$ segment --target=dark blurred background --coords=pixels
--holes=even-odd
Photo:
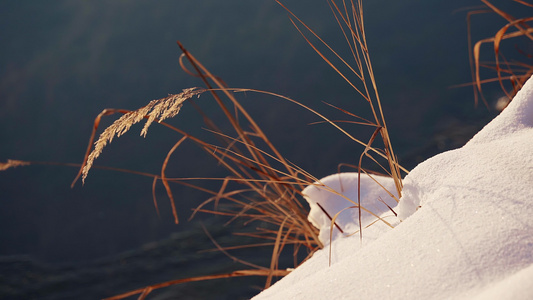
[[[94,119],[105,108],[137,109],[150,101],[202,83],[183,72],[178,65],[179,50],[175,41],[180,41],[207,67],[231,86],[267,90],[288,96],[328,115],[337,113],[322,100],[363,116],[368,115],[366,104],[306,43],[291,24],[285,11],[272,0],[240,1],[235,0],[127,1],[56,1],[0,1],[0,159],[77,163],[82,161]],[[227,245],[243,242],[231,236],[232,228],[221,227],[224,221],[202,216],[188,223],[189,210],[208,196],[178,186],[174,187],[181,223],[175,226],[163,187],[157,189],[161,212],[158,218],[152,202],[151,179],[134,175],[93,169],[84,186],[69,187],[78,170],[70,167],[34,165],[0,172],[0,299],[91,299],[109,296],[157,282],[193,276],[220,273],[243,268],[220,253],[196,253],[214,246],[196,223],[201,219],[220,244]],[[375,1],[365,1],[365,20],[372,61],[393,145],[402,164],[410,169],[432,155],[461,146],[497,114],[482,106],[475,108],[472,88],[449,88],[470,81],[467,45],[466,9],[480,6],[480,1]],[[326,125],[307,125],[319,119],[297,106],[269,97],[248,94],[238,96],[285,156],[317,177],[335,173],[339,163],[356,163],[362,148]],[[145,138],[138,137],[142,127],[137,126],[107,147],[96,164],[157,173],[167,153],[179,136],[154,123]],[[154,294],[154,298],[227,299],[247,298],[255,294],[264,279],[229,279],[174,287]],[[283,2],[346,58],[348,49],[325,1],[291,1]],[[175,155],[167,176],[224,176],[214,162],[196,148],[186,146]],[[493,35],[503,24],[498,16],[485,15],[473,17],[473,39],[477,40]],[[187,104],[178,116],[169,122],[190,132],[201,132],[202,121]],[[266,265],[270,253],[266,251],[236,253]],[[485,89],[486,99],[492,104],[504,94],[496,86]],[[209,97],[203,96],[199,101],[208,112],[213,112]],[[493,1],[499,7],[513,11],[512,1]],[[101,123],[102,129],[116,118],[109,117]],[[347,126],[357,136],[359,127]],[[490,46],[484,52],[491,58]]]

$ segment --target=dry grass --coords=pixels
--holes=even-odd
[[[84,163],[85,165],[82,171],[82,181],[84,182],[91,167],[94,161],[102,152],[104,147],[113,140],[114,137],[119,137],[128,131],[135,124],[147,118],[147,120],[141,132],[141,136],[145,137],[149,126],[156,120],[160,122],[168,118],[172,118],[178,114],[182,106],[184,101],[193,97],[202,94],[203,90],[194,88],[184,89],[182,93],[151,101],[149,104],[135,111],[129,112],[125,114],[104,130],[95,144],[94,148]],[[104,111],[104,114],[108,111]]]
[[[167,287],[173,285],[191,282],[228,278],[248,276],[267,276],[270,271],[258,270],[240,270],[229,273],[223,274],[210,275],[194,277],[183,279],[174,280],[166,282],[153,285],[148,287],[142,288],[135,290],[119,295],[103,299],[106,300],[117,300],[126,298],[135,295],[139,295],[138,299],[140,300],[145,299],[148,294],[154,290],[161,288]],[[274,275],[277,276],[283,276],[287,275],[290,271],[281,270],[277,270]]]
[[[307,220],[308,208],[302,201],[301,192],[306,185],[321,184],[317,178],[285,159],[237,99],[234,93],[241,92],[262,93],[293,103],[313,113],[318,117],[364,147],[357,168],[359,172],[366,172],[362,167],[364,158],[369,159],[395,180],[397,196],[402,194],[401,170],[406,171],[398,163],[391,144],[373,72],[366,41],[361,2],[328,1],[353,57],[355,65],[351,66],[287,7],[277,1],[287,11],[294,26],[318,55],[342,77],[367,104],[373,117],[370,121],[338,108],[354,120],[345,121],[375,127],[367,142],[355,137],[340,126],[341,122],[334,122],[314,110],[295,100],[274,93],[249,89],[228,88],[225,83],[207,69],[182,45],[178,43],[183,53],[179,63],[186,72],[201,79],[206,88],[192,88],[166,98],[152,101],[146,106],[134,111],[106,109],[96,118],[94,128],[79,176],[85,181],[91,167],[106,145],[129,130],[131,126],[146,119],[141,135],[145,136],[150,123],[156,121],[183,136],[169,152],[162,166],[160,175],[153,175],[153,191],[159,181],[163,184],[172,205],[175,222],[179,221],[170,183],[176,183],[204,191],[212,196],[195,208],[194,215],[200,212],[228,216],[231,221],[239,219],[250,226],[255,226],[256,230],[238,234],[245,236],[259,238],[261,242],[250,245],[237,246],[230,249],[268,245],[273,248],[269,266],[259,266],[237,259],[228,253],[229,248],[223,248],[213,241],[218,249],[233,259],[254,269],[227,274],[207,276],[173,281],[148,287],[117,296],[111,299],[118,299],[135,294],[141,294],[141,299],[154,289],[182,282],[248,275],[261,275],[266,277],[265,289],[272,285],[273,277],[288,274],[278,266],[280,254],[291,245],[296,267],[302,262],[297,259],[300,249],[307,249],[308,257],[323,246],[318,237],[318,230]],[[176,115],[186,100],[207,93],[211,94],[232,129],[229,133],[224,131],[192,102],[202,116],[210,132],[217,136],[220,144],[211,144],[162,121]],[[170,178],[166,176],[168,162],[176,150],[187,140],[196,144],[226,169],[229,174],[226,178]],[[93,149],[92,145],[101,117],[115,113],[124,114],[102,133]],[[190,183],[196,179],[218,180],[222,183],[218,190],[212,191]],[[344,74],[328,56],[332,56],[350,70],[350,74]],[[360,195],[357,200],[348,199],[356,210],[371,212],[360,205]],[[376,147],[378,136],[382,147]],[[154,205],[158,206],[154,194]],[[312,38],[307,37],[306,33],[311,34]],[[335,217],[331,218],[333,227]]]
[[[154,188],[159,180],[163,183],[172,205],[176,223],[178,219],[174,204],[170,183],[178,183],[204,191],[213,196],[197,207],[194,213],[203,212],[229,216],[233,218],[247,219],[249,224],[267,224],[245,235],[271,241],[273,245],[272,260],[269,267],[252,266],[267,277],[266,288],[270,285],[274,276],[281,274],[277,264],[279,256],[287,245],[293,245],[295,256],[302,247],[312,253],[322,246],[317,236],[318,231],[307,220],[307,210],[301,201],[301,191],[303,187],[316,181],[311,175],[287,161],[272,144],[252,118],[234,97],[233,93],[229,90],[181,45],[185,57],[204,81],[208,89],[190,89],[181,94],[156,101],[157,105],[151,104],[135,111],[115,110],[105,110],[96,118],[93,133],[90,139],[91,145],[102,116],[114,113],[124,114],[101,134],[94,148],[90,147],[85,157],[81,173],[85,177],[94,161],[109,142],[116,136],[120,136],[130,129],[132,125],[146,119],[145,130],[151,121],[157,121],[183,136],[168,153],[162,166],[160,176],[154,175]],[[211,93],[220,108],[233,128],[235,137],[220,132],[212,120],[206,121],[213,134],[220,137],[221,145],[210,144],[162,121],[162,117],[177,113],[176,108],[185,100],[203,93]],[[217,191],[211,191],[190,183],[194,178],[170,178],[166,176],[167,165],[173,153],[186,140],[194,142],[228,171],[230,175],[225,178],[200,178],[204,180],[221,180],[221,188]],[[224,94],[232,106],[231,110],[218,94]],[[238,189],[228,189],[235,182],[242,187]],[[230,205],[218,206],[221,200],[228,201]],[[163,108],[150,115],[158,105]],[[266,150],[259,149],[258,144],[266,145]],[[170,101],[179,105],[169,105]],[[213,204],[213,208],[208,208],[208,204]],[[242,128],[252,128],[246,131]],[[217,89],[212,88],[213,83]],[[167,108],[172,110],[169,114]]]
[[[20,166],[25,166],[30,165],[30,163],[25,161],[16,160],[8,159],[6,163],[1,163],[0,161],[0,171],[4,171],[10,168],[14,168]]]
[[[367,142],[356,140],[366,148],[360,156],[357,168],[359,175],[363,170],[362,166],[364,157],[369,159],[380,167],[382,171],[394,179],[398,199],[389,191],[390,195],[398,201],[402,194],[402,181],[401,170],[408,172],[400,166],[394,153],[388,132],[369,53],[365,34],[363,8],[362,1],[337,1],[329,0],[328,3],[351,52],[355,65],[351,65],[344,59],[289,9],[278,1],[288,12],[293,24],[308,43],[324,61],[334,69],[368,104],[373,117],[370,121],[351,114],[359,120],[359,124],[374,127],[374,132]],[[359,212],[359,231],[362,239],[361,215],[362,209],[360,204],[361,200],[359,191],[356,206]],[[334,58],[349,70],[349,74],[344,74],[333,62]],[[317,42],[312,42],[298,26],[305,28]],[[381,138],[382,148],[377,148],[373,146],[378,134]],[[386,162],[386,167],[380,162],[380,158],[384,158]],[[319,46],[324,46],[324,51],[320,50]],[[357,187],[360,192],[360,179]]]
[[[159,182],[163,185],[170,201],[175,222],[179,222],[171,184],[178,184],[205,192],[210,196],[196,208],[192,214],[205,213],[227,216],[230,222],[239,219],[253,229],[236,235],[258,238],[259,243],[224,247],[212,240],[217,249],[235,261],[252,268],[225,274],[211,275],[175,280],[153,285],[109,298],[117,300],[137,294],[142,300],[153,290],[180,283],[243,276],[266,276],[265,288],[270,287],[275,277],[287,275],[289,271],[279,267],[279,256],[292,247],[295,268],[323,246],[318,237],[318,231],[307,219],[308,209],[302,198],[302,191],[305,186],[313,184],[323,186],[318,179],[303,169],[293,164],[282,155],[247,111],[235,97],[236,93],[259,93],[290,102],[316,115],[320,123],[327,123],[363,148],[354,168],[372,178],[373,173],[362,168],[367,161],[379,166],[381,172],[393,178],[395,183],[395,193],[388,191],[389,195],[399,201],[402,191],[402,173],[408,173],[399,164],[392,147],[371,62],[365,33],[362,0],[326,0],[351,53],[350,59],[343,58],[320,36],[279,0],[275,1],[286,10],[293,25],[313,50],[353,89],[356,100],[367,102],[371,118],[362,118],[355,114],[329,104],[346,115],[348,120],[332,120],[296,100],[275,93],[250,89],[230,88],[218,77],[214,75],[205,67],[182,45],[178,43],[181,50],[180,65],[185,72],[201,79],[205,87],[184,89],[182,93],[151,101],[145,106],[133,111],[118,109],[106,109],[95,118],[93,130],[85,156],[73,185],[80,177],[85,181],[91,168],[103,168],[117,171],[133,173],[154,178],[152,187],[154,204],[159,213],[155,191]],[[533,17],[516,18],[498,8],[487,0],[480,0],[486,5],[485,9],[469,12],[468,17],[469,34],[471,15],[494,12],[508,22],[492,37],[481,40],[472,46],[470,35],[469,42],[473,84],[477,103],[479,95],[485,100],[482,95],[482,84],[497,81],[510,99],[533,72],[533,65],[529,62],[507,61],[500,50],[501,42],[522,37],[532,42],[533,29],[529,25]],[[158,174],[154,174],[97,166],[93,164],[107,145],[130,130],[132,126],[146,120],[140,134],[146,137],[148,128],[155,121],[180,135],[174,146],[169,150]],[[181,145],[188,142],[194,143],[228,172],[225,178],[175,178],[167,176],[169,162]],[[165,120],[175,117],[186,102],[197,109],[210,133],[217,137],[218,144],[210,143],[183,130],[168,124]],[[272,250],[269,264],[263,267],[232,256],[229,251],[242,248],[270,246]],[[195,104],[193,97],[212,97],[231,129],[224,131]],[[365,139],[358,138],[343,128],[343,122],[373,127],[372,134]],[[106,128],[94,142],[102,117],[114,114],[123,114],[112,125]],[[481,44],[494,44],[494,62],[480,62]],[[197,180],[212,180],[220,182],[219,190],[210,190],[192,183]],[[0,164],[0,171],[24,165],[42,163],[10,160]],[[357,199],[347,199],[352,205],[350,209],[372,213],[361,205],[360,194]],[[481,79],[481,67],[496,71],[497,78]],[[322,210],[332,221],[331,228],[337,225],[335,221],[339,214],[332,215]],[[528,8],[533,5],[521,0],[513,1]],[[377,222],[389,223],[375,215]],[[364,234],[361,222],[357,233]],[[304,250],[307,258],[298,260]],[[510,82],[511,90],[504,83]],[[523,54],[530,60],[532,55]]]
[[[528,53],[518,48],[522,60],[508,61],[501,50],[502,42],[508,40],[512,40],[524,39],[529,43],[533,42],[533,29],[529,24],[533,21],[533,17],[516,18],[487,0],[480,0],[484,3],[485,7],[481,9],[469,12],[467,17],[468,31],[469,56],[472,73],[472,82],[474,82],[474,92],[476,105],[478,104],[480,96],[487,108],[489,104],[483,96],[482,85],[487,83],[498,82],[509,102],[523,85],[528,78],[533,74],[533,62],[532,64],[533,53]],[[472,48],[471,27],[471,16],[484,13],[494,13],[504,19],[507,23],[498,30],[494,36],[477,41]],[[480,61],[481,53],[481,46],[484,44],[492,44],[494,56],[494,61],[490,61],[486,62]],[[496,78],[481,79],[481,68],[487,69],[496,72]],[[520,0],[512,0],[522,6],[525,11],[529,10],[533,8],[533,4]]]
[[[318,237],[318,230],[307,220],[308,208],[300,192],[307,186],[313,184],[323,186],[317,178],[289,161],[280,153],[254,119],[235,97],[236,92],[259,93],[290,102],[315,114],[320,121],[329,124],[344,134],[350,140],[360,144],[363,148],[356,167],[360,175],[362,171],[372,177],[363,167],[366,160],[378,165],[382,171],[394,179],[396,191],[388,193],[398,201],[394,194],[401,196],[402,188],[402,172],[407,173],[399,164],[392,147],[373,71],[365,35],[362,1],[327,0],[352,55],[350,64],[281,2],[277,1],[287,12],[292,23],[310,46],[354,91],[355,101],[367,102],[372,119],[365,119],[343,109],[330,105],[347,115],[351,119],[333,121],[316,111],[297,101],[275,93],[250,89],[229,88],[220,78],[214,75],[182,45],[178,42],[181,51],[180,64],[185,72],[202,80],[205,88],[189,88],[178,94],[152,101],[145,106],[133,111],[118,109],[106,109],[95,118],[94,125],[87,150],[73,185],[81,177],[84,183],[92,167],[96,167],[95,161],[109,143],[127,132],[136,124],[146,119],[141,135],[146,136],[148,127],[154,122],[160,123],[181,136],[169,151],[162,165],[160,174],[151,174],[125,170],[118,170],[153,177],[153,195],[154,205],[158,211],[155,189],[162,182],[170,202],[175,221],[179,222],[171,185],[178,184],[205,192],[211,196],[194,210],[193,215],[204,213],[227,216],[230,222],[238,219],[255,230],[235,234],[259,239],[259,243],[225,248],[213,241],[217,249],[236,261],[253,268],[226,274],[204,276],[177,280],[150,286],[110,298],[119,299],[138,294],[142,300],[153,290],[177,283],[240,276],[266,276],[265,289],[274,282],[274,277],[283,276],[289,272],[279,266],[279,256],[286,251],[293,251],[295,268],[323,246]],[[187,141],[195,144],[227,171],[228,175],[223,178],[175,178],[167,176],[169,161],[175,156],[175,152]],[[168,124],[165,120],[176,116],[186,102],[194,106],[202,117],[210,133],[217,137],[218,144],[210,143],[184,130]],[[270,263],[266,266],[255,265],[232,256],[227,250],[257,246],[272,246]],[[224,130],[202,111],[192,99],[196,97],[207,97],[209,93],[232,130]],[[365,139],[357,138],[342,127],[344,122],[373,127],[373,133]],[[123,114],[116,121],[102,132],[96,142],[94,141],[102,118],[115,114]],[[191,182],[199,179],[220,181],[219,190],[209,190]],[[344,198],[352,204],[351,208],[358,209],[360,217],[362,211],[372,212],[360,205],[361,199],[359,194],[357,199]],[[24,164],[24,162],[10,161],[0,165],[0,170]],[[336,217],[323,210],[335,226]],[[377,220],[390,225],[387,221],[375,216]],[[302,261],[300,252],[306,252]],[[360,221],[359,235],[363,232]]]

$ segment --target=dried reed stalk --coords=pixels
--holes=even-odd
[[[475,103],[477,106],[480,96],[486,106],[489,107],[487,100],[483,97],[482,85],[491,82],[498,82],[502,91],[503,91],[510,102],[514,96],[523,85],[528,78],[533,74],[533,64],[531,61],[531,54],[523,53],[523,61],[515,61],[509,62],[500,51],[501,44],[504,40],[520,38],[524,38],[531,43],[533,40],[533,28],[528,24],[533,21],[533,17],[516,18],[503,10],[497,7],[488,0],[481,0],[484,4],[486,8],[469,12],[467,16],[469,56],[473,86],[474,90]],[[494,13],[503,18],[507,23],[496,32],[494,36],[477,41],[472,47],[471,26],[471,16],[486,13]],[[493,44],[494,62],[480,62],[481,48],[483,44]],[[497,78],[481,79],[480,70],[482,68],[492,70],[496,72]],[[526,7],[533,7],[533,4],[518,0],[512,0]],[[504,83],[509,82],[511,86],[510,90]]]
[[[249,276],[267,276],[271,275],[276,276],[284,276],[290,273],[290,271],[282,270],[278,270],[273,273],[268,270],[257,270],[253,269],[251,270],[242,270],[234,271],[230,273],[192,277],[188,278],[169,281],[149,286],[135,290],[131,291],[118,295],[106,298],[103,300],[117,300],[122,299],[136,295],[140,294],[139,299],[145,299],[148,294],[154,290],[170,286],[184,283],[218,279],[238,277]]]
[[[289,9],[279,1],[275,0],[288,12],[293,24],[307,42],[323,60],[347,82],[354,90],[360,96],[368,103],[373,117],[372,122],[357,116],[359,120],[364,119],[362,123],[376,128],[369,143],[359,142],[365,149],[359,160],[358,169],[359,177],[362,169],[363,157],[367,157],[381,167],[394,181],[396,189],[397,199],[401,196],[403,187],[402,182],[401,168],[394,153],[388,132],[373,70],[365,34],[363,8],[362,1],[344,1],[327,0],[329,5],[350,50],[355,63],[354,67],[348,64],[342,57]],[[340,71],[324,52],[320,50],[316,44],[309,39],[299,26],[303,26],[318,42],[318,44],[324,46],[330,54],[348,68],[359,84],[352,80],[349,75]],[[378,133],[381,137],[383,148],[377,149],[371,146]],[[386,160],[388,167],[383,167],[370,151],[378,154]],[[356,206],[359,211],[359,219],[362,211],[360,194],[359,192]],[[359,231],[362,239],[362,232],[361,223],[359,222],[360,227]],[[360,182],[358,187],[360,191]]]

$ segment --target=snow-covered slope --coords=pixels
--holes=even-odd
[[[362,248],[359,235],[336,238],[332,244],[332,263],[330,267],[328,247],[318,252],[307,262],[253,299],[515,299],[533,299],[533,182],[533,80],[529,80],[507,108],[462,148],[440,154],[418,165],[404,180],[403,196],[395,209],[403,221],[392,230],[381,221],[363,230]],[[310,203],[320,202],[322,206],[335,212],[342,209],[342,203],[349,207],[354,204],[327,191],[316,192],[319,186],[312,186],[304,191]],[[356,202],[353,193],[354,173],[331,175],[320,181]],[[375,195],[384,197],[381,188],[365,177],[362,194],[370,196],[362,200],[367,205],[380,204]],[[328,241],[330,218],[324,219],[315,208],[309,218],[321,228],[321,239]],[[352,219],[354,224],[347,224],[347,218],[341,218],[345,228],[358,229],[357,219]],[[390,179],[378,178],[383,185],[391,186]],[[370,223],[368,215],[364,223]],[[386,211],[378,207],[379,212]]]

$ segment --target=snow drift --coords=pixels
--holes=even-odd
[[[420,164],[405,178],[403,195],[398,206],[394,208],[399,218],[395,218],[377,198],[389,203],[391,198],[376,184],[366,176],[362,179],[362,203],[379,213],[384,213],[383,218],[396,227],[392,229],[380,220],[363,230],[362,243],[358,235],[343,237],[341,233],[334,231],[330,267],[328,247],[315,253],[313,257],[287,276],[254,298],[258,300],[269,299],[533,299],[533,287],[530,283],[533,273],[533,81],[529,80],[508,107],[463,147],[437,155]],[[304,193],[312,208],[309,218],[321,230],[320,237],[324,243],[329,243],[330,219],[322,216],[316,202],[332,215],[354,204],[333,192],[333,189],[356,203],[357,174],[345,173],[330,176],[305,189]],[[349,209],[339,215],[339,226],[353,232],[359,228],[356,209]],[[379,176],[378,181],[392,191],[393,181]],[[376,219],[367,213],[362,220],[365,227]]]

